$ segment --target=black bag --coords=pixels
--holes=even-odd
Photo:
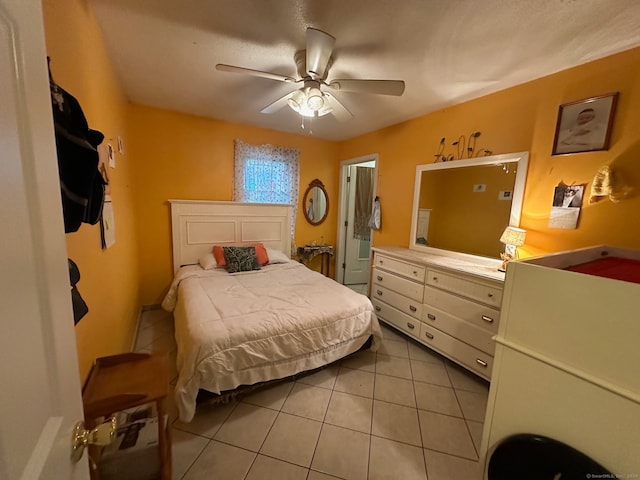
[[[81,296],[76,286],[80,279],[80,273],[78,268],[74,261],[68,258],[68,264],[70,281],[72,304],[74,319],[74,325],[78,323],[80,319],[88,313],[88,307]]]
[[[65,233],[77,231],[82,223],[96,224],[101,218],[105,192],[105,182],[98,169],[99,157],[97,147],[102,143],[104,136],[100,131],[90,129],[81,107],[76,99],[50,79],[50,85],[55,131],[55,137],[61,188]]]

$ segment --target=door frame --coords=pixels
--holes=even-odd
[[[373,161],[375,162],[374,170],[373,201],[377,195],[379,154],[373,153],[358,157],[341,161],[340,166],[339,195],[338,205],[337,238],[335,253],[335,264],[334,266],[335,278],[338,283],[344,284],[344,276],[345,272],[343,267],[345,251],[344,244],[346,239],[344,225],[348,215],[346,210],[347,202],[347,184],[346,177],[347,167],[351,165]],[[370,248],[373,246],[374,232],[372,229]]]

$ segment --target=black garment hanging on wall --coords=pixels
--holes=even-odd
[[[101,217],[105,193],[105,183],[98,169],[99,157],[97,147],[102,143],[104,136],[100,131],[90,129],[79,102],[70,94],[56,84],[50,76],[50,85],[60,181],[65,229],[66,234],[80,229],[81,223],[96,224]]]

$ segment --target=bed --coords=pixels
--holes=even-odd
[[[178,379],[175,389],[175,398],[181,421],[188,422],[194,417],[198,393],[204,390],[216,395],[264,382],[285,378],[326,365],[357,351],[369,342],[374,351],[382,337],[380,327],[369,299],[291,259],[290,228],[291,207],[281,205],[171,200],[174,269],[175,277],[161,306],[174,314],[177,355]],[[251,245],[262,242],[271,261],[258,270],[229,273],[224,267],[202,268],[202,258],[210,254],[212,246]]]

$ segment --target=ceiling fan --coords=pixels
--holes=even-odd
[[[337,91],[377,94],[399,96],[403,94],[405,87],[404,81],[394,80],[333,79],[327,82],[327,77],[333,62],[332,54],[336,39],[332,36],[320,30],[309,27],[306,31],[306,50],[297,52],[294,57],[299,78],[224,64],[217,64],[216,69],[220,71],[245,74],[293,84],[302,83],[303,87],[293,91],[275,101],[260,111],[269,114],[277,111],[287,105],[302,116],[309,117],[319,117],[330,113],[340,121],[346,121],[354,116],[331,92],[323,91],[322,86]]]

